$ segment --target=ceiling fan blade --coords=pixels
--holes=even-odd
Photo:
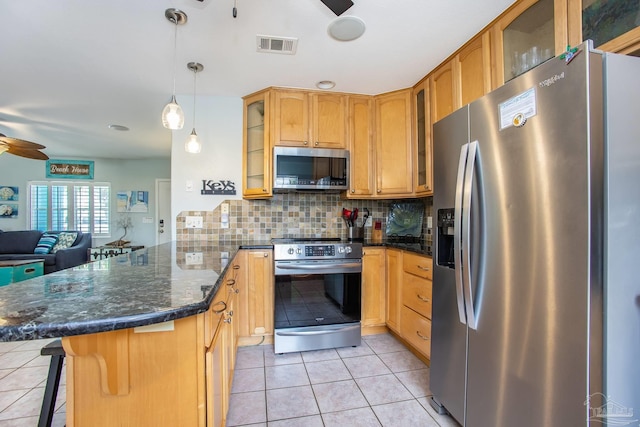
[[[5,136],[4,134],[0,134],[0,141],[15,147],[26,149],[39,150],[46,148],[45,146],[32,142],[15,138]]]
[[[18,146],[9,145],[7,152],[8,153],[27,158],[39,160],[48,160],[49,158],[47,155],[41,152],[36,149],[28,149],[17,147]]]

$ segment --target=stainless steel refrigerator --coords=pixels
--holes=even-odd
[[[585,42],[575,54],[552,59],[434,124],[434,210],[437,220],[433,288],[433,309],[430,383],[434,407],[448,410],[462,425],[476,427],[622,425],[639,425],[640,409],[640,58],[594,52]]]

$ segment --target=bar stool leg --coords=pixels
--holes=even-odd
[[[45,390],[43,401],[38,424],[38,427],[51,427],[53,416],[55,410],[55,406],[64,358],[64,353],[61,355],[52,355]]]

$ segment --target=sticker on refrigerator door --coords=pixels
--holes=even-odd
[[[532,88],[504,102],[499,104],[500,131],[512,126],[519,127],[523,126],[528,118],[535,116],[537,112],[536,103],[536,93],[535,88]]]

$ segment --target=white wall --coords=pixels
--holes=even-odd
[[[156,201],[155,188],[155,178],[170,178],[170,159],[125,160],[84,158],[83,160],[94,160],[94,182],[111,182],[112,219],[111,223],[112,233],[111,238],[95,239],[93,245],[97,246],[116,239],[122,235],[123,231],[116,228],[115,222],[118,216],[116,209],[116,195],[118,191],[139,190],[149,192],[149,213],[130,213],[134,226],[127,234],[126,239],[135,244],[150,246],[155,244],[155,205]],[[0,229],[7,231],[28,229],[26,212],[27,186],[27,181],[46,181],[45,172],[45,162],[27,159],[3,153],[0,157],[0,186],[19,186],[19,214],[17,218],[0,218]],[[152,223],[146,224],[142,222],[142,217],[154,217]]]
[[[175,219],[181,211],[213,211],[224,199],[242,199],[242,140],[243,102],[241,98],[231,97],[197,97],[196,131],[202,141],[202,151],[198,154],[190,154],[184,151],[184,143],[193,129],[193,97],[178,97],[178,101],[185,113],[185,125],[183,129],[173,132],[171,172],[172,182],[172,196],[173,240],[175,240]],[[235,183],[236,196],[201,195],[202,180],[230,180]],[[193,182],[193,191],[186,191],[187,180]]]

